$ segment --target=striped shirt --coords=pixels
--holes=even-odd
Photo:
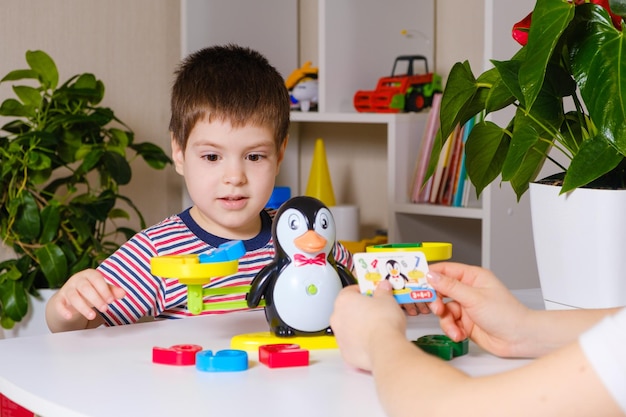
[[[172,278],[163,278],[152,275],[150,265],[151,258],[157,256],[191,254],[207,254],[228,240],[208,233],[195,222],[187,209],[181,213],[170,217],[157,224],[138,233],[125,243],[113,254],[99,265],[98,269],[108,283],[123,288],[126,292],[126,297],[113,302],[105,313],[100,313],[108,326],[134,323],[144,316],[153,316],[157,318],[180,318],[192,315],[187,309],[187,286]],[[247,253],[239,260],[238,273],[229,276],[212,279],[204,288],[212,288],[250,285],[252,280],[261,269],[273,260],[275,252],[271,230],[275,210],[263,210],[261,214],[262,225],[260,233],[255,237],[243,242]],[[335,248],[335,259],[352,271],[352,255],[338,242]],[[203,302],[208,303],[245,300],[245,293],[237,294],[205,296]],[[217,314],[240,310],[243,308],[206,310],[199,314]]]

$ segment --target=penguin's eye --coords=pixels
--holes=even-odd
[[[326,214],[322,214],[320,217],[320,224],[323,229],[327,229],[329,226],[329,220]]]
[[[289,216],[288,220],[289,228],[293,230],[297,230],[299,228],[300,222],[299,216],[295,215],[297,214],[293,214]]]

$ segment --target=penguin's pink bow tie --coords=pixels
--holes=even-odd
[[[304,255],[300,254],[295,254],[294,258],[296,266],[313,265],[326,265],[326,257],[325,253],[321,253],[314,257],[308,257]]]

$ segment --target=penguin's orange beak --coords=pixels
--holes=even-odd
[[[327,240],[312,230],[308,230],[307,232],[298,237],[299,238],[294,239],[294,243],[298,249],[307,253],[314,253],[318,252],[324,248],[327,242]]]

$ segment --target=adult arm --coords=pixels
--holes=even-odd
[[[440,317],[440,325],[446,334],[457,341],[470,337],[474,342],[495,355],[506,357],[538,357],[565,345],[576,341],[579,335],[610,314],[616,313],[618,309],[592,310],[531,310],[520,303],[493,273],[483,268],[457,263],[443,262],[429,265],[428,279],[439,294],[453,299],[445,304],[441,297],[430,306],[433,312]]]
[[[556,416],[621,415],[618,407],[591,367],[577,341],[521,368],[492,376],[471,377],[456,369],[446,362],[423,352],[405,338],[405,316],[393,298],[388,283],[382,281],[372,298],[361,295],[356,287],[346,287],[337,299],[331,323],[343,356],[352,366],[372,371],[381,402],[389,416],[404,416],[420,414],[449,416],[453,413],[488,416],[514,415]]]

